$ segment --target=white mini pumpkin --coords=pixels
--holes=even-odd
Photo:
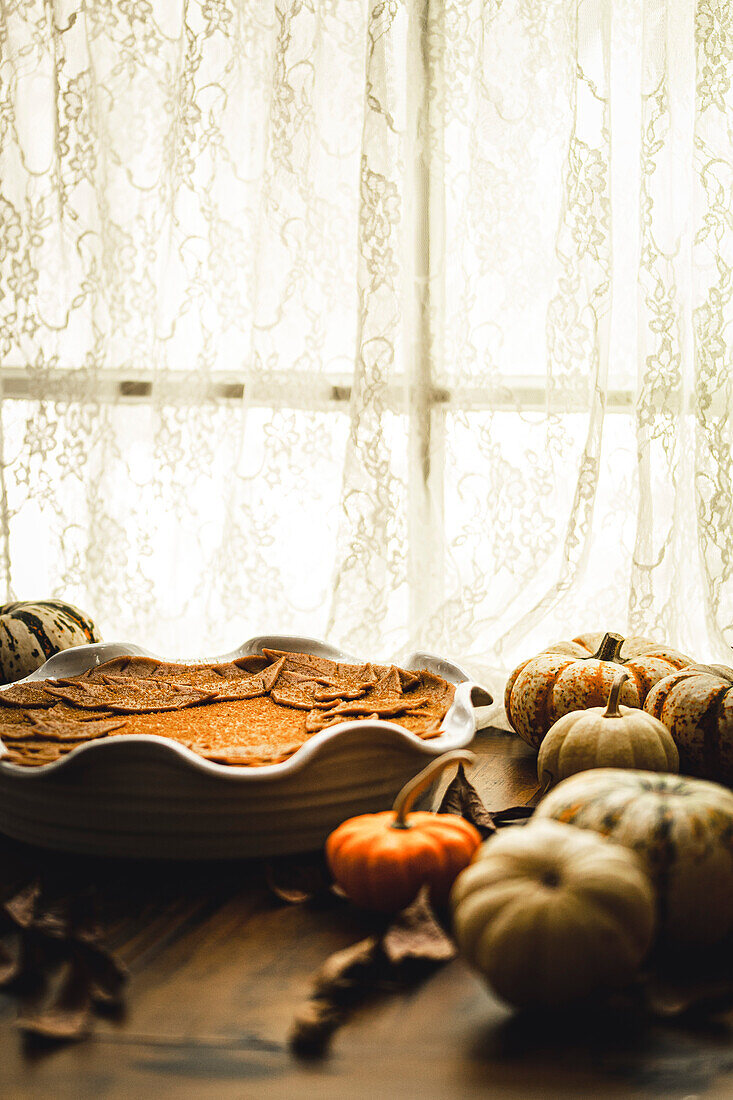
[[[458,876],[451,894],[454,935],[459,949],[502,999],[516,1006],[558,1006],[597,992],[629,983],[652,943],[655,920],[654,892],[638,860],[627,849],[577,829],[551,821],[530,822],[528,826],[501,831],[482,845],[471,865]]]
[[[560,718],[549,730],[540,747],[538,758],[538,777],[544,790],[573,774],[599,767],[619,767],[664,772],[678,772],[679,754],[672,736],[662,723],[642,710],[618,705],[619,692],[629,673],[624,668],[616,675],[609,694],[607,706],[573,711]]]

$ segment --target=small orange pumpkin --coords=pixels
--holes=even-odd
[[[458,815],[427,812],[409,812],[416,797],[431,784],[439,772],[450,764],[475,761],[475,757],[469,752],[457,750],[438,757],[401,790],[391,811],[362,815],[346,820],[326,840],[326,856],[335,881],[353,902],[364,908],[386,912],[396,912],[411,903],[424,885],[428,886],[432,900],[439,906],[446,903],[453,883],[459,873],[469,862],[481,842],[481,836],[475,827]]]

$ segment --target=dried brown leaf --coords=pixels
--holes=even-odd
[[[36,880],[24,887],[3,904],[3,912],[18,929],[27,929],[31,927],[35,918],[37,905],[41,892],[40,882]]]
[[[331,955],[317,972],[313,981],[314,993],[318,996],[337,997],[341,999],[348,997],[366,977],[373,977],[378,960],[380,941],[378,936],[370,936],[354,944]]]
[[[497,829],[507,826],[526,822],[534,814],[535,810],[534,806],[518,805],[499,811],[492,812],[492,817]]]
[[[455,948],[437,921],[423,890],[418,898],[391,921],[381,934],[376,934],[332,955],[314,976],[312,995],[295,1014],[290,1035],[290,1043],[295,1052],[304,1056],[319,1056],[323,1054],[331,1037],[353,1008],[384,990],[414,985],[436,967],[454,956]]]
[[[485,838],[494,833],[496,829],[492,815],[485,807],[477,791],[466,777],[463,765],[459,765],[455,776],[447,788],[438,809],[438,813],[446,813],[455,814],[463,817],[477,828],[481,834]]]
[[[20,939],[16,934],[9,942],[0,943],[0,988],[9,984],[19,977],[22,970],[22,955]]]
[[[314,976],[311,996],[296,1012],[290,1030],[289,1043],[295,1053],[305,1057],[316,1057],[323,1054],[333,1033],[346,1018],[350,1009],[374,990],[383,961],[378,937],[372,936],[331,955]]]
[[[78,946],[79,955],[88,973],[92,999],[107,1006],[120,1004],[126,983],[129,975],[127,969],[106,946],[97,941],[86,942],[80,939]]]
[[[83,1038],[89,1031],[94,1010],[101,1007],[119,1006],[127,972],[102,942],[94,920],[96,895],[88,890],[61,892],[33,882],[15,894],[1,909],[7,925],[15,935],[15,952],[0,956],[0,981],[21,978],[26,1000],[18,1022],[22,1030],[37,1037],[59,1041]]]
[[[534,813],[533,807],[523,806],[510,807],[500,811],[488,811],[475,788],[466,777],[463,765],[459,765],[456,775],[446,789],[437,812],[455,814],[463,817],[477,828],[484,839],[493,834],[498,828],[524,821]]]
[[[438,922],[423,889],[411,905],[397,915],[384,934],[381,942],[382,950],[390,963],[399,964],[408,959],[429,962],[442,962],[453,958],[456,953],[455,945]]]
[[[51,983],[49,991],[36,1003],[29,1004],[18,1017],[17,1026],[22,1030],[37,1037],[59,1041],[77,1040],[85,1037],[91,1029],[92,1009],[91,982],[87,970],[78,958],[72,957],[63,964],[55,981]]]

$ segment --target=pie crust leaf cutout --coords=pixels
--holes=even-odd
[[[261,678],[265,691],[269,692],[277,680],[286,662],[286,658],[282,657],[274,662],[261,673]]]
[[[135,677],[128,681],[122,676],[107,678],[96,683],[74,683],[68,680],[62,686],[50,686],[46,689],[49,695],[83,709],[106,709],[116,713],[129,713],[173,710],[196,705],[213,697],[217,693],[185,685]]]
[[[82,722],[76,722],[54,716],[52,710],[42,715],[29,714],[28,719],[33,736],[52,741],[86,741],[104,737],[121,728],[126,724],[125,720],[115,719],[89,720]]]
[[[16,685],[0,693],[0,706],[10,708],[14,707],[25,708],[45,708],[55,705],[57,700],[52,696],[48,694],[44,686],[39,683],[28,683]]]

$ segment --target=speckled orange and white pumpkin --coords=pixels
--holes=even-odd
[[[512,673],[507,682],[504,701],[508,720],[519,735],[534,748],[538,748],[550,727],[562,716],[572,711],[605,705],[619,666],[623,665],[630,674],[621,691],[620,702],[627,707],[642,707],[648,693],[657,682],[671,673],[692,663],[691,659],[671,648],[639,638],[625,639],[615,633],[602,635],[584,634],[569,642],[556,643],[543,653],[520,664]]]
[[[12,602],[0,607],[0,682],[11,682],[31,674],[55,653],[72,647],[101,640],[101,636],[92,620],[76,607],[59,600]]]
[[[717,784],[668,774],[605,768],[582,772],[563,781],[542,800],[532,820],[549,818],[595,831],[633,850],[642,860],[657,891],[660,930],[669,943],[703,945],[716,943],[733,929],[733,793]]]
[[[680,754],[680,769],[683,773],[733,785],[733,670],[720,666],[692,666],[666,677],[655,685],[645,701],[644,708],[647,713],[662,722],[670,732]]]

